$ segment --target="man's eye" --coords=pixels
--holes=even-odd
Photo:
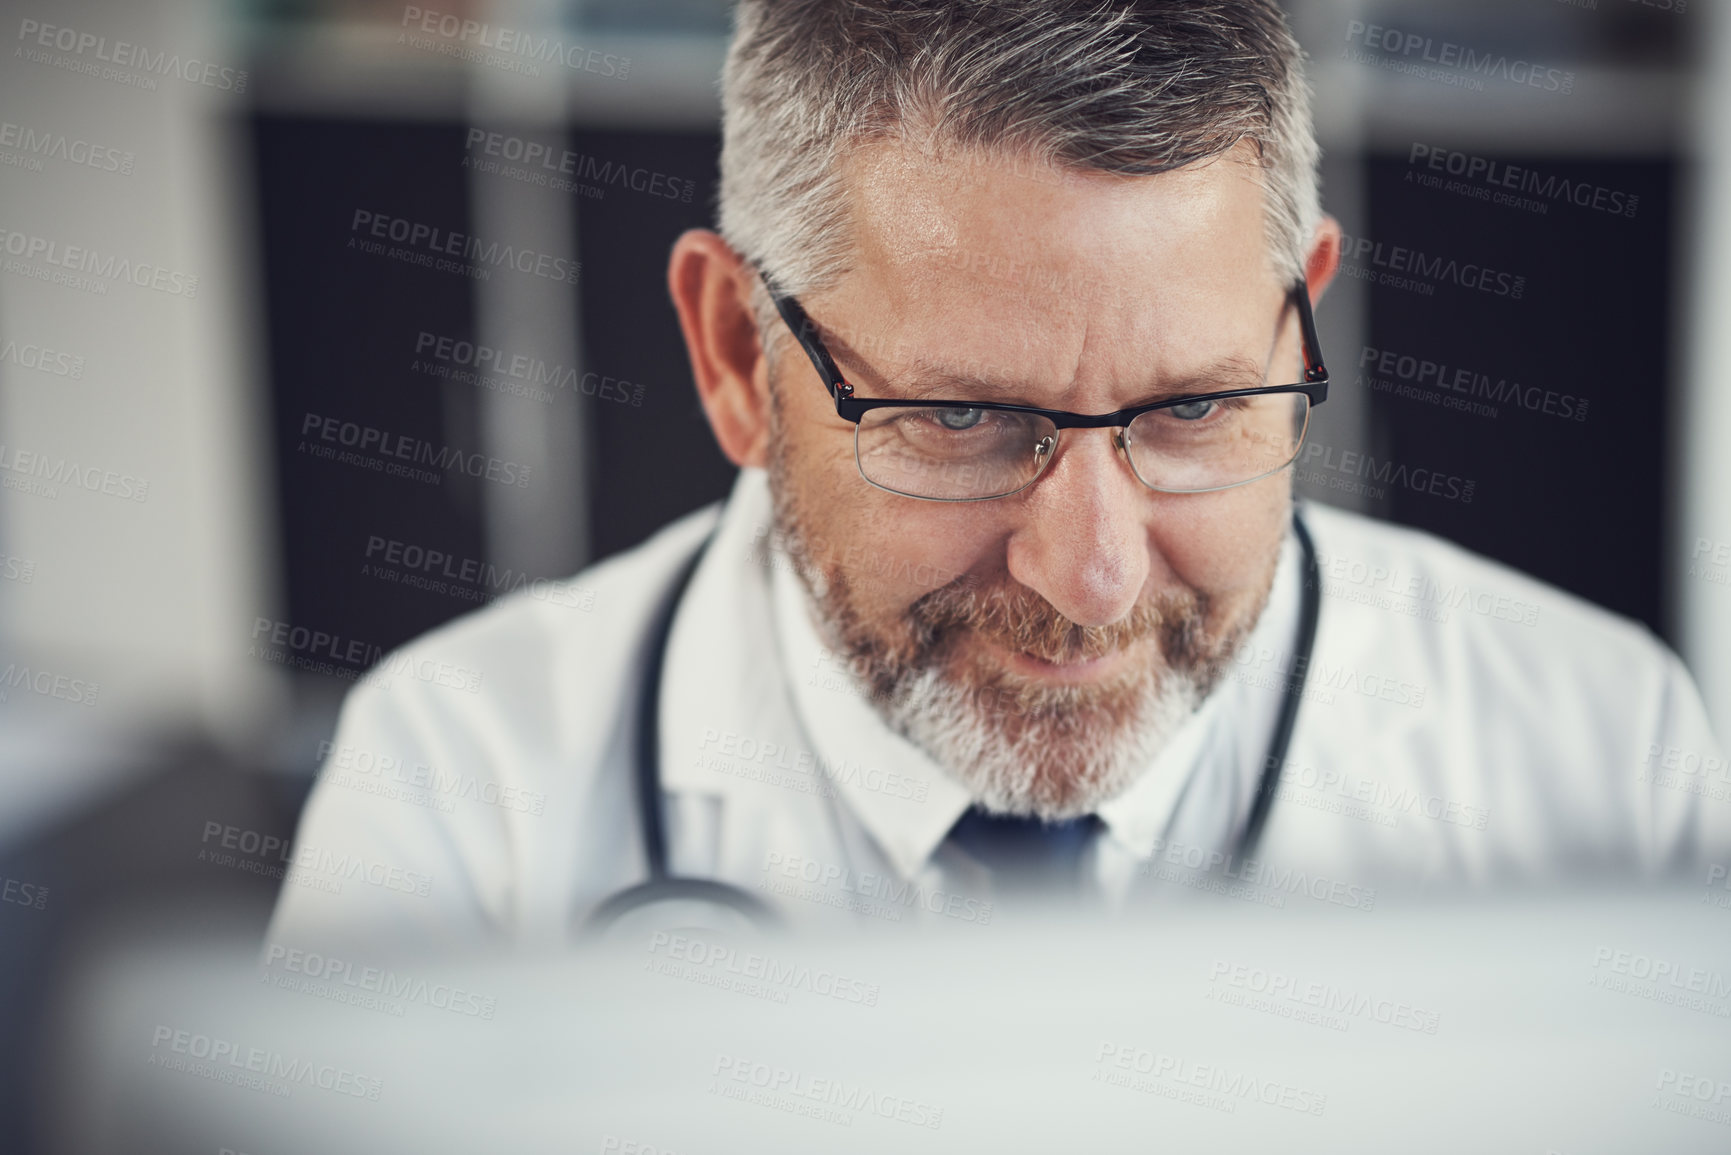
[[[936,410],[934,414],[935,420],[942,428],[953,431],[965,431],[975,427],[985,418],[985,411],[981,409],[963,409],[945,408]]]
[[[1216,406],[1216,402],[1208,400],[1197,400],[1170,407],[1167,411],[1171,416],[1183,421],[1198,421],[1207,417]]]

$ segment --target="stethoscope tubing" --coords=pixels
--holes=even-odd
[[[656,902],[674,900],[702,901],[731,908],[753,922],[767,927],[780,924],[780,916],[768,903],[742,888],[714,880],[672,876],[669,871],[666,833],[661,801],[659,728],[661,687],[673,621],[686,591],[714,536],[712,532],[682,565],[658,609],[650,631],[644,672],[639,687],[634,736],[636,802],[649,879],[611,895],[592,911],[584,922],[584,934],[600,934],[629,911]],[[1267,823],[1287,755],[1311,661],[1320,615],[1321,581],[1315,546],[1306,525],[1295,509],[1292,522],[1302,557],[1301,603],[1293,669],[1287,676],[1281,705],[1245,826],[1237,839],[1234,854],[1239,862],[1254,854]]]

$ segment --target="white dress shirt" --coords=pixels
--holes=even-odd
[[[967,793],[930,758],[886,727],[818,635],[803,588],[774,549],[766,475],[746,469],[722,511],[704,510],[575,578],[515,594],[419,638],[346,701],[330,753],[306,808],[270,933],[272,941],[386,940],[395,945],[565,942],[596,905],[647,875],[634,783],[634,738],[651,623],[682,563],[715,531],[672,622],[659,701],[660,771],[672,873],[729,882],[769,902],[794,925],[836,918],[876,925],[990,921],[1004,910],[986,872],[944,838],[969,804]],[[1645,628],[1430,536],[1314,504],[1302,512],[1316,543],[1324,582],[1319,630],[1279,791],[1255,860],[1234,856],[1289,677],[1303,576],[1295,539],[1287,537],[1267,609],[1221,682],[1130,789],[1098,809],[1103,828],[1084,860],[1084,897],[1121,910],[1127,901],[1217,896],[1275,906],[1309,903],[1368,910],[1390,880],[1476,884],[1567,877],[1589,870],[1644,875],[1731,860],[1731,779],[1686,670]],[[479,672],[478,689],[436,670]]]

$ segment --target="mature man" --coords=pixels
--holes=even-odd
[[[1654,874],[1731,845],[1725,805],[1696,789],[1727,773],[1688,676],[1642,628],[1440,541],[1321,506],[1295,511],[1289,470],[1327,383],[1309,309],[1335,272],[1340,231],[1318,208],[1314,143],[1299,50],[1273,0],[743,0],[725,75],[720,233],[690,231],[674,245],[668,276],[701,398],[720,446],[742,470],[731,499],[572,579],[585,597],[513,597],[414,642],[411,655],[482,671],[480,694],[408,679],[354,691],[302,826],[273,938],[350,933],[552,942],[669,893],[786,919],[990,920],[1005,894],[1028,882],[1107,909],[1209,888],[1260,901],[1368,905],[1385,878],[1480,882],[1592,868]]]

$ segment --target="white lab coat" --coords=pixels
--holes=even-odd
[[[1675,656],[1641,626],[1430,536],[1314,504],[1304,510],[1325,575],[1319,631],[1281,785],[1259,852],[1247,863],[1229,853],[1247,815],[1290,663],[1301,591],[1297,547],[1289,537],[1267,610],[1221,685],[1132,789],[1099,811],[1107,826],[1086,859],[1084,888],[1108,904],[1212,892],[1268,905],[1372,909],[1379,888],[1396,881],[1472,884],[1566,879],[1599,870],[1643,877],[1731,860],[1731,781],[1692,681]],[[396,946],[472,943],[559,944],[606,897],[646,877],[633,784],[633,736],[649,624],[677,570],[719,520],[713,507],[671,525],[642,546],[562,582],[523,591],[421,637],[350,697],[302,821],[269,937],[276,942],[384,940]],[[989,922],[997,910],[987,874],[943,838],[968,796],[920,752],[884,728],[812,630],[798,586],[767,539],[771,508],[763,473],[742,473],[673,625],[661,698],[662,778],[673,872],[729,882],[770,901],[789,921]]]

